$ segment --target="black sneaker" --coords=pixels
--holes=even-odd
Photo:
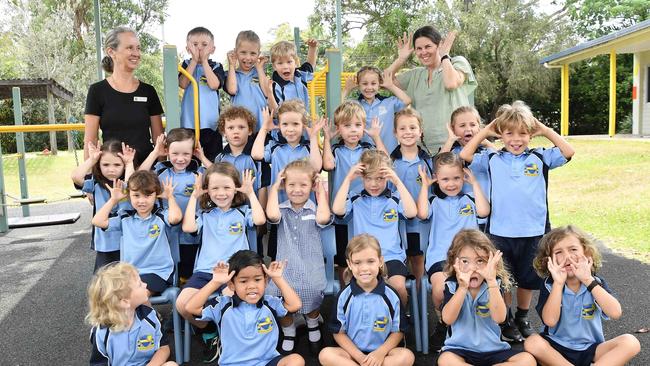
[[[444,323],[440,322],[436,322],[433,332],[433,334],[430,338],[429,343],[431,352],[440,352],[441,349],[446,339],[447,331],[447,327]]]
[[[218,361],[221,353],[221,348],[222,348],[219,336],[215,336],[210,338],[205,341],[204,357],[203,362],[206,363],[210,363]]]
[[[515,318],[514,322],[521,335],[525,338],[527,338],[531,335],[536,333],[531,326],[529,320],[528,322],[528,318],[524,317],[525,318]]]
[[[500,324],[501,330],[501,338],[503,341],[515,343],[520,343],[524,341],[524,339],[519,331],[517,327],[511,319],[507,319],[504,323]]]

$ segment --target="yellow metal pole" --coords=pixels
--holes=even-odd
[[[10,125],[0,126],[0,133],[6,133],[29,132],[40,132],[61,131],[65,131],[78,130],[83,131],[85,124],[81,123],[69,124],[53,124],[31,125]]]
[[[569,132],[569,64],[563,64],[561,70],[561,126],[560,131],[562,136],[568,136]]]
[[[615,135],[616,129],[616,70],[617,66],[616,59],[616,51],[611,49],[610,54],[610,74],[609,97],[609,136],[612,137]]]
[[[195,143],[198,148],[200,134],[200,128],[199,109],[198,86],[196,81],[191,74],[189,74],[180,64],[178,67],[178,71],[186,77],[187,77],[192,84],[193,92],[194,123],[195,131]]]

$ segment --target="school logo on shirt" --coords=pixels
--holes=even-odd
[[[378,111],[378,115],[384,115],[384,114],[388,113],[388,109],[384,106],[379,106]]]
[[[260,85],[259,84],[259,77],[252,77],[251,79],[251,83],[254,84]]]
[[[385,316],[381,317],[378,317],[374,322],[373,331],[378,332],[384,332],[386,329],[388,322],[388,318]]]
[[[149,335],[144,336],[137,340],[136,346],[138,351],[148,351],[153,349],[155,345],[155,343],[152,334],[147,334]]]
[[[229,234],[233,235],[237,235],[242,234],[243,230],[243,226],[241,222],[234,222],[229,225]]]
[[[199,82],[202,85],[208,85],[207,82],[207,77],[204,75],[200,77]]]
[[[416,178],[416,182],[418,185],[422,185],[422,179],[420,175],[419,174]]]
[[[398,215],[395,209],[389,209],[385,211],[384,210],[383,219],[386,222],[393,222],[397,221],[398,217]]]
[[[462,216],[467,216],[474,215],[474,211],[471,205],[469,204],[464,205],[459,211],[459,215]]]
[[[183,191],[183,195],[187,197],[191,196],[194,190],[194,184],[188,183],[187,183]]]
[[[485,304],[477,303],[476,310],[476,315],[483,318],[490,316],[489,303],[489,302]]]
[[[536,163],[527,163],[525,166],[524,171],[524,175],[533,177],[534,176],[538,176],[539,174],[539,169]]]
[[[592,304],[583,304],[581,312],[581,318],[589,320],[593,319],[596,311],[596,307],[594,303],[590,303]]]
[[[260,334],[265,334],[271,332],[273,329],[273,323],[270,317],[259,318],[256,324],[257,332]]]
[[[160,228],[158,224],[152,224],[149,228],[148,232],[149,234],[149,238],[157,238],[160,234]]]

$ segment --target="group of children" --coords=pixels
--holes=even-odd
[[[565,164],[575,152],[562,137],[536,120],[522,101],[500,107],[495,120],[483,128],[474,107],[461,107],[451,116],[448,141],[433,158],[421,141],[424,127],[419,113],[408,105],[411,99],[392,84],[393,76],[364,66],[350,84],[359,86],[359,100],[345,100],[335,111],[332,126],[324,119],[308,123],[306,86],[315,65],[317,42],[310,40],[308,61],[298,68],[297,51],[291,42],[280,42],[271,48],[272,77],[266,77],[259,37],[252,31],[239,32],[234,50],[228,54],[228,72],[208,57],[214,50],[213,35],[206,28],[196,28],[188,33],[187,48],[192,57],[183,66],[198,80],[201,109],[200,141],[195,141],[190,88],[186,88],[182,112],[183,128],[173,129],[156,141],[153,153],[134,170],[133,149],[116,142],[88,146],[90,157],[72,173],[74,183],[94,195],[93,244],[97,253],[94,276],[89,291],[94,362],[164,364],[170,352],[147,297],[182,282],[182,289],[175,306],[208,344],[207,362],[218,358],[221,365],[303,365],[305,360],[294,352],[297,317],[304,317],[310,349],[324,365],[412,365],[415,355],[403,346],[407,276],[428,277],[439,322],[436,334],[445,336],[439,365],[546,364],[624,364],[638,352],[639,342],[627,334],[605,342],[599,317],[620,317],[621,306],[595,272],[601,267],[598,252],[586,235],[571,226],[550,231],[547,198],[548,170]],[[334,224],[337,252],[335,259],[342,288],[336,298],[329,325],[338,347],[322,348],[320,309],[326,284],[320,230]],[[537,308],[545,327],[537,336],[526,319],[533,290],[541,289]],[[549,149],[527,147],[532,136],[544,136],[556,146]],[[230,93],[232,106],[220,112],[218,88]],[[513,281],[517,287],[517,312],[511,316],[509,290]],[[513,351],[503,339],[523,341],[527,352]],[[488,140],[498,136],[505,146],[500,151]],[[379,95],[380,86],[396,94],[392,98]],[[330,172],[330,189],[322,179],[321,170]],[[178,84],[185,88],[189,81],[181,74]],[[261,240],[268,233],[266,254]],[[273,261],[266,267],[264,253]]]

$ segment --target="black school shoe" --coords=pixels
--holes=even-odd
[[[322,349],[323,345],[323,333],[321,329],[320,323],[319,322],[319,326],[312,328],[307,327],[307,337],[309,341],[309,350],[312,355],[317,357]],[[309,338],[309,332],[312,331],[319,331],[320,335],[320,339],[318,341],[314,342],[310,341]]]
[[[514,322],[521,335],[525,338],[527,338],[532,335],[536,333],[531,326],[529,321],[527,317],[525,317],[519,318],[515,317]]]
[[[501,330],[501,340],[512,343],[521,343],[525,340],[517,327],[514,323],[514,321],[512,318],[508,317],[505,322],[500,324]]]
[[[447,331],[447,327],[444,323],[440,322],[436,322],[433,332],[432,336],[430,337],[430,341],[429,345],[430,351],[435,352],[440,352],[441,349],[446,339]]]

